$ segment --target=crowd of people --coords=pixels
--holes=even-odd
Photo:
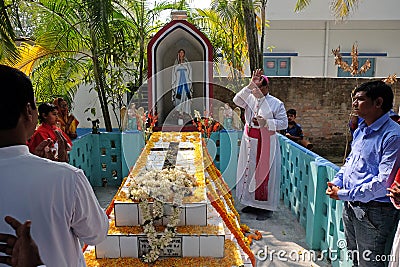
[[[19,266],[37,266],[43,263],[49,266],[85,266],[80,241],[94,245],[99,243],[105,239],[108,231],[108,218],[99,204],[91,186],[82,170],[60,161],[66,161],[67,151],[71,144],[68,137],[56,126],[57,110],[54,105],[48,103],[36,106],[31,80],[19,70],[0,64],[0,83],[3,89],[0,101],[0,112],[2,120],[0,127],[0,167],[1,171],[0,202],[0,217],[6,217],[5,221],[0,222],[0,266],[8,265]],[[56,151],[52,151],[56,142],[58,146],[58,156]],[[16,230],[16,236],[12,233],[9,224]],[[41,124],[35,132],[39,116]],[[36,242],[38,249],[32,244],[32,238]],[[30,153],[27,143],[32,148]]]
[[[396,239],[394,233],[399,222],[400,194],[400,127],[398,123],[399,115],[391,113],[394,97],[391,87],[381,81],[363,83],[353,91],[352,111],[357,116],[356,127],[350,128],[353,132],[352,150],[345,163],[333,180],[328,182],[326,192],[331,199],[344,201],[343,220],[347,247],[354,266],[385,266],[389,262],[391,250],[395,260],[391,259],[390,266],[399,266],[400,246],[400,228],[397,229]],[[245,110],[245,127],[240,150],[237,174],[236,194],[240,203],[246,206],[242,211],[257,214],[256,220],[264,220],[272,216],[272,212],[277,209],[277,204],[280,180],[280,153],[275,131],[280,131],[293,141],[298,142],[304,138],[301,126],[295,122],[296,111],[290,108],[286,114],[283,102],[270,95],[268,78],[262,74],[261,70],[255,70],[249,84],[236,94],[233,102]]]
[[[0,113],[4,122],[0,127],[0,167],[2,171],[2,184],[0,194],[3,203],[14,203],[0,206],[0,216],[5,216],[5,222],[0,222],[0,263],[15,266],[39,266],[44,263],[48,266],[85,266],[79,240],[94,245],[105,239],[108,228],[108,218],[100,206],[86,177],[82,171],[66,163],[68,152],[71,148],[74,129],[78,123],[75,118],[66,116],[65,101],[59,98],[53,104],[45,103],[36,108],[31,81],[21,71],[0,64],[0,84],[9,90],[4,90],[4,95],[0,102]],[[327,183],[326,195],[332,199],[344,201],[343,217],[344,229],[348,249],[354,266],[385,266],[389,261],[368,261],[363,252],[368,251],[369,259],[392,253],[395,257],[390,266],[399,266],[400,246],[400,231],[398,227],[400,202],[400,126],[391,111],[394,97],[391,87],[380,81],[371,81],[358,86],[353,93],[353,112],[357,117],[356,127],[352,127],[353,133],[352,149],[344,164],[334,178]],[[256,220],[266,220],[272,216],[279,203],[281,159],[277,133],[283,131],[289,139],[298,142],[304,138],[301,126],[295,121],[297,113],[294,109],[286,110],[283,102],[269,93],[269,79],[258,69],[253,72],[250,83],[237,93],[233,100],[236,105],[244,109],[245,126],[241,144],[238,163],[236,192],[238,200],[244,205],[242,212],[257,214]],[[63,118],[62,123],[58,124],[59,113]],[[41,124],[36,128],[38,117]]]

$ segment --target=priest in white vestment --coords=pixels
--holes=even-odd
[[[262,75],[262,71],[258,69],[254,72],[251,80],[248,86],[244,87],[241,91],[237,93],[233,100],[235,104],[245,109],[245,125],[240,150],[237,173],[237,179],[236,192],[238,200],[247,207],[242,210],[244,212],[251,212],[257,214],[257,220],[264,220],[270,217],[273,211],[277,210],[277,206],[279,202],[281,167],[281,157],[278,138],[276,132],[287,128],[288,122],[286,110],[282,101],[269,94],[269,82],[267,77]]]

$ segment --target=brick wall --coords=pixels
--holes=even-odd
[[[270,93],[283,101],[286,109],[293,108],[297,110],[297,117],[296,121],[301,124],[305,135],[314,145],[314,152],[329,159],[333,157],[343,157],[346,145],[346,138],[349,138],[347,123],[351,109],[351,101],[350,94],[356,85],[372,79],[338,78],[313,78],[291,77],[272,77],[270,80]],[[234,93],[222,86],[214,86],[214,98],[230,103],[231,107],[235,107],[232,101]],[[396,88],[396,84],[392,87],[395,92],[395,100],[394,109],[397,113],[399,107],[400,93]]]

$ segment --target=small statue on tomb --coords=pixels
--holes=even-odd
[[[143,107],[139,107],[137,110],[136,116],[137,118],[137,126],[138,130],[145,130],[146,117],[145,112]]]
[[[224,121],[224,110],[225,112],[224,106],[220,106],[218,110],[218,121],[221,122],[222,125]],[[222,126],[224,126],[223,124]]]
[[[185,50],[181,49],[177,53],[177,58],[172,69],[172,100],[175,107],[179,114],[184,115],[186,114],[191,115],[191,101],[193,92],[192,83],[192,69],[190,64],[185,55]]]
[[[233,111],[231,107],[230,107],[228,103],[225,103],[224,108],[224,119],[223,121],[225,129],[229,129],[228,130],[232,129],[232,125]]]
[[[137,124],[137,112],[135,103],[131,103],[127,111],[128,118],[128,122],[127,129],[130,130],[136,130],[138,129]]]
[[[234,109],[233,118],[233,128],[237,130],[241,130],[242,128],[243,122],[242,124],[241,115],[241,111],[239,107],[237,107]]]

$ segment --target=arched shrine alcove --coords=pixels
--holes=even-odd
[[[193,115],[193,111],[197,110],[201,112],[211,110],[210,103],[213,95],[212,88],[213,71],[212,56],[212,47],[210,42],[204,34],[193,25],[185,20],[173,20],[162,28],[150,41],[148,47],[148,78],[149,110],[157,110],[159,126],[165,127],[177,125],[177,121],[172,115],[175,107],[172,98],[172,68],[177,57],[178,51],[181,49],[185,50],[186,57],[191,64],[192,72],[192,82],[193,90],[191,110],[191,115]]]

